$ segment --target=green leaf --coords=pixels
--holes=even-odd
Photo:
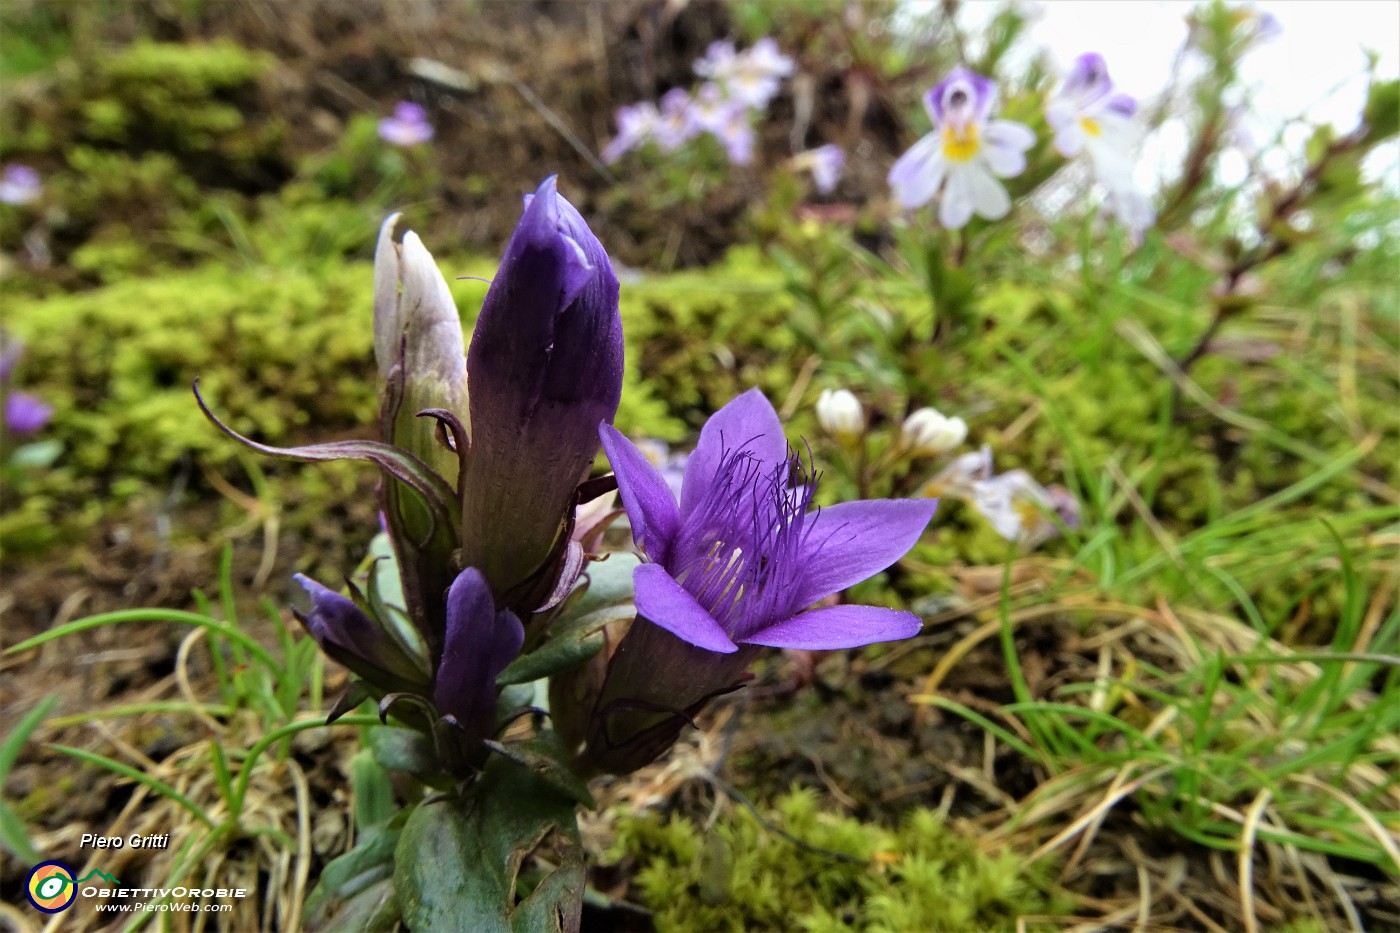
[[[492,757],[478,780],[463,798],[436,798],[419,805],[410,815],[396,851],[395,888],[405,926],[417,933],[530,933],[576,931],[580,922],[584,879],[572,801],[505,758]],[[555,869],[517,906],[517,883],[521,864],[552,833],[565,848]]]
[[[418,776],[429,776],[437,774],[441,770],[431,739],[422,733],[413,730],[389,726],[367,729],[367,743],[375,761],[384,769],[404,772]]]
[[[613,554],[608,560],[591,563],[579,595],[572,595],[549,625],[546,640],[534,650],[515,659],[497,676],[497,685],[504,686],[527,683],[564,672],[592,658],[606,644],[602,630],[607,624],[634,616],[632,574],[640,559],[634,555]]]
[[[392,929],[399,917],[392,884],[394,853],[401,834],[403,819],[396,819],[387,825],[362,833],[355,847],[327,864],[316,886],[307,897],[304,910],[308,930],[352,930],[364,933]]]
[[[0,845],[22,862],[30,864],[38,862],[40,857],[29,841],[25,824],[6,801],[0,800]]]
[[[550,732],[519,741],[507,742],[486,741],[488,747],[531,772],[535,777],[555,791],[586,807],[593,808],[597,806],[585,783],[568,766],[568,754],[554,733]]]
[[[351,760],[351,784],[355,826],[362,831],[386,821],[394,814],[393,790],[388,770],[381,765],[369,749],[361,749]]]
[[[1368,143],[1378,142],[1400,132],[1400,80],[1373,81],[1368,90],[1364,113],[1364,121],[1367,127],[1366,139]]]
[[[567,626],[555,634],[551,626],[551,636],[536,650],[516,658],[497,676],[496,683],[500,686],[528,683],[564,672],[590,659],[600,651],[606,642],[602,629],[608,622],[629,617],[635,614],[635,609],[630,607],[613,607],[570,621]]]

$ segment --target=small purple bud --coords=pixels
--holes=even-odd
[[[471,446],[464,461],[462,565],[480,569],[503,604],[527,612],[539,588],[553,589],[553,571],[567,541],[564,528],[573,507],[576,488],[588,473],[598,450],[598,424],[612,421],[620,399],[623,367],[622,325],[618,307],[619,286],[607,253],[574,207],[557,193],[553,176],[529,200],[482,306],[467,354]],[[526,583],[530,594],[509,595]]]
[[[497,697],[496,677],[520,653],[525,631],[517,616],[508,610],[496,611],[490,586],[480,571],[469,567],[458,575],[448,592],[444,648],[433,686],[433,702],[442,716],[451,716],[466,734],[470,746],[489,736],[493,726]]]
[[[383,692],[420,691],[425,687],[426,678],[420,667],[383,628],[368,616],[354,601],[331,590],[301,573],[293,577],[311,597],[312,605],[309,612],[297,615],[309,633],[325,653]]]

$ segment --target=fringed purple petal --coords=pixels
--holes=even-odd
[[[681,502],[681,515],[688,515],[708,496],[712,484],[727,453],[742,449],[758,460],[766,468],[774,468],[786,461],[787,443],[777,413],[759,389],[749,390],[733,399],[712,416],[702,429],[697,446],[686,463]]]

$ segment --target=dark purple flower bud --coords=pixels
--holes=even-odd
[[[452,718],[464,733],[467,747],[471,748],[489,735],[493,726],[498,693],[495,679],[519,653],[523,645],[524,629],[518,617],[508,610],[497,611],[489,583],[476,568],[467,568],[458,575],[447,595],[446,631],[442,655],[433,686],[433,701],[440,715]]]
[[[13,391],[6,394],[4,405],[4,424],[8,432],[19,435],[34,433],[44,427],[48,422],[53,412],[53,407],[37,397],[27,393]]]
[[[817,481],[789,486],[796,468],[774,408],[756,389],[731,401],[708,421],[687,464],[679,502],[659,472],[632,443],[609,425],[599,429],[638,545],[646,559],[632,574],[638,615],[612,657],[591,728],[584,761],[599,771],[625,773],[649,762],[669,745],[689,718],[714,696],[734,688],[759,646],[820,650],[856,647],[916,635],[922,623],[912,613],[861,605],[812,606],[892,565],[916,543],[936,508],[935,500],[865,500],[808,511]]]
[[[533,610],[552,588],[568,537],[566,528],[578,484],[586,477],[598,450],[598,424],[612,421],[620,398],[623,372],[623,338],[618,304],[619,286],[607,254],[576,209],[558,194],[552,176],[529,199],[478,317],[467,358],[471,445],[464,461],[462,566],[480,568],[501,603],[523,611]]]
[[[427,677],[421,663],[415,659],[379,624],[368,615],[352,600],[301,574],[296,574],[295,578],[311,598],[312,606],[306,614],[295,613],[308,632],[326,654],[364,679],[371,686],[383,692],[420,692],[425,689]]]

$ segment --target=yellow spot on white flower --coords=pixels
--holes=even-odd
[[[1097,137],[1102,134],[1102,128],[1098,121],[1092,119],[1087,117],[1080,117],[1079,122],[1082,129],[1090,136]]]
[[[978,128],[976,124],[970,124],[961,130],[949,125],[943,129],[942,137],[943,155],[950,160],[960,162],[965,162],[973,158],[980,149],[980,144]]]

